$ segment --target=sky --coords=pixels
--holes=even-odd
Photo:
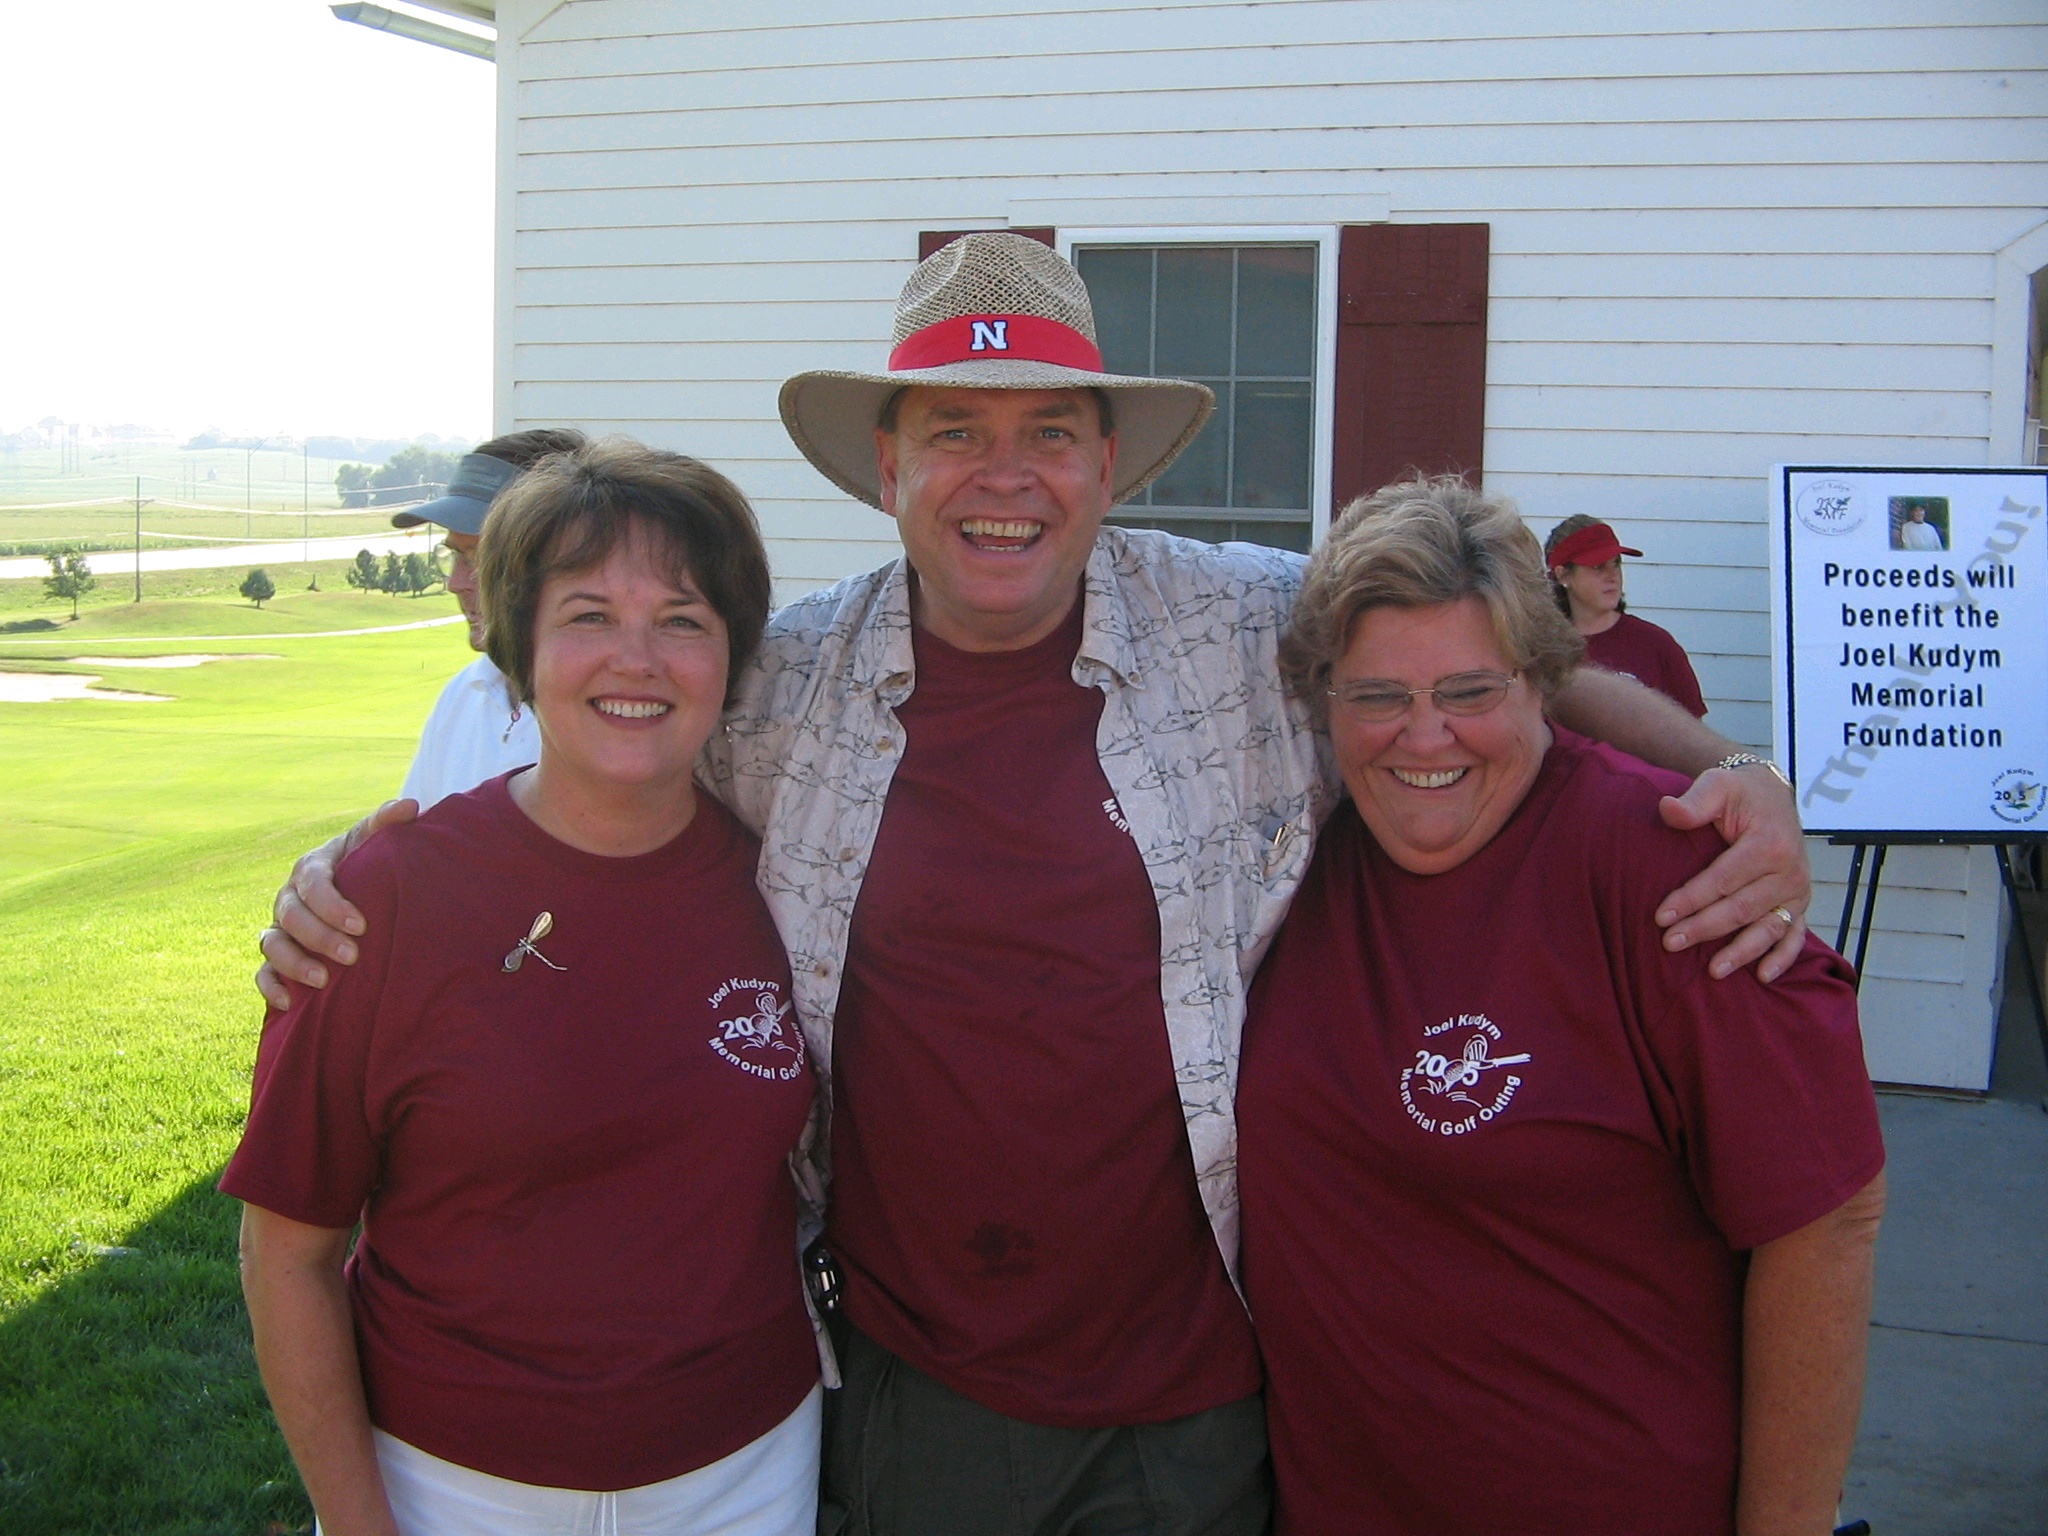
[[[234,433],[481,437],[490,435],[494,68],[491,63],[335,20],[321,0],[57,0],[8,6],[0,63],[0,209],[0,434],[52,416],[92,425],[138,423],[186,434],[214,425]]]

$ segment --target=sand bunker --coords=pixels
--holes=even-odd
[[[51,702],[87,699],[138,702],[171,702],[170,696],[94,687],[101,680],[95,675],[55,673],[25,673],[0,671],[0,702]],[[75,656],[64,659],[72,664],[110,668],[191,668],[218,661],[280,659],[271,653],[191,653],[132,657]]]
[[[64,658],[73,664],[102,667],[137,668],[190,668],[217,661],[281,659],[272,653],[235,653],[231,654],[193,654],[125,657],[91,656],[82,655]]]
[[[60,673],[21,673],[0,671],[0,703],[93,700],[144,702],[169,702],[170,696],[136,692],[100,689],[93,687],[99,680],[98,676]]]

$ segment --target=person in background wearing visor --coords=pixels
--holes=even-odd
[[[1674,700],[1698,719],[1708,711],[1684,648],[1667,630],[1626,612],[1620,557],[1642,557],[1642,550],[1623,547],[1611,526],[1583,513],[1566,518],[1549,534],[1544,551],[1558,604],[1586,643],[1586,657],[1593,665],[1634,679]]]
[[[443,545],[452,560],[445,585],[458,601],[468,626],[469,645],[480,654],[448,682],[432,709],[399,796],[416,802],[420,811],[512,769],[532,764],[538,758],[539,734],[533,715],[518,706],[502,673],[485,652],[484,627],[473,562],[488,509],[501,490],[542,457],[581,450],[586,438],[575,429],[547,428],[512,433],[484,443],[462,459],[443,496],[393,512],[392,525],[402,530],[433,523],[445,529]]]

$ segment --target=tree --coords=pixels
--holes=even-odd
[[[403,562],[397,552],[386,552],[379,580],[379,589],[393,595],[406,591]]]
[[[340,503],[345,507],[366,507],[371,502],[370,482],[375,470],[371,465],[356,463],[345,463],[336,471],[335,482]]]
[[[370,486],[379,489],[429,483],[446,485],[452,477],[460,455],[452,453],[439,452],[417,445],[412,445],[395,452],[369,480]]]
[[[44,580],[45,600],[69,600],[72,606],[71,619],[77,619],[79,599],[98,585],[86,556],[76,549],[66,548],[46,555],[52,574]]]
[[[445,586],[446,575],[438,560],[438,548],[422,552],[407,553],[404,567],[409,591],[416,597],[437,585]]]
[[[250,599],[260,609],[263,602],[275,597],[275,585],[264,569],[257,568],[251,570],[239,587],[240,595]]]
[[[367,592],[381,590],[380,567],[376,555],[367,549],[361,549],[358,553],[352,565],[345,573],[345,579],[348,586]]]

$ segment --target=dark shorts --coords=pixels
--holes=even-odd
[[[1171,1422],[1085,1430],[1043,1426],[1004,1416],[961,1396],[850,1328],[840,1338],[844,1388],[826,1394],[819,1536],[1262,1536],[1268,1528],[1271,1500],[1263,1402],[1258,1394]]]

